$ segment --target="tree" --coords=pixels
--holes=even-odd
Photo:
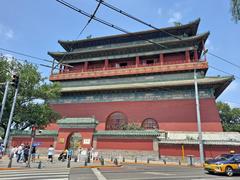
[[[42,77],[36,66],[26,62],[21,64],[14,59],[10,60],[4,57],[0,57],[0,82],[11,81],[13,74],[19,75],[19,91],[13,118],[12,128],[23,130],[35,125],[40,128],[43,128],[52,122],[59,118],[59,115],[50,108],[48,104],[48,100],[59,97],[60,93],[60,88],[59,84],[55,83],[46,83],[46,78]],[[3,118],[0,125],[6,132],[6,129],[15,91],[15,87],[11,86],[8,94],[7,101],[5,106]],[[0,101],[2,101],[3,93],[0,93]]]
[[[120,127],[121,130],[144,130],[144,128],[139,125],[135,123],[128,123],[130,124],[125,124]]]
[[[231,0],[231,9],[233,20],[237,23],[240,19],[240,0]]]
[[[217,102],[217,106],[219,111],[220,116],[224,131],[235,131],[240,132],[240,108],[232,108],[226,103],[221,102]]]

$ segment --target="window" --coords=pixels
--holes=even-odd
[[[121,130],[124,125],[125,127],[128,123],[128,121],[126,115],[120,112],[115,112],[111,114],[110,114],[107,119],[106,124],[106,130]]]
[[[122,67],[126,67],[128,64],[125,62],[119,64],[121,68]]]
[[[151,60],[147,60],[146,63],[147,64],[154,64],[154,60],[152,58]]]
[[[142,123],[142,127],[145,129],[159,129],[159,128],[158,124],[156,120],[151,118],[149,118],[145,119]]]

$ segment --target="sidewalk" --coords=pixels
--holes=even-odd
[[[38,166],[42,166],[39,168],[43,169],[50,168],[69,168],[68,165],[68,161],[63,161],[65,162],[59,161],[58,162],[57,157],[53,163],[48,161],[46,157],[44,157],[40,159],[36,159],[35,162],[31,162],[30,164],[30,168],[34,168],[36,169],[40,167]],[[101,165],[100,161],[96,161],[89,163],[88,162],[86,167],[85,165],[85,161],[78,162],[74,162],[74,160],[73,158],[70,162],[70,168],[75,168],[79,167],[84,168],[103,167],[114,167],[115,165],[111,162],[108,161],[104,163],[104,166]],[[8,168],[8,165],[10,161],[8,157],[6,156],[1,159],[0,160],[0,170],[4,170],[9,169],[9,170],[14,169],[25,169],[27,164],[22,162],[17,163],[15,158],[12,159],[12,164],[11,168]],[[41,164],[40,162],[41,160]]]

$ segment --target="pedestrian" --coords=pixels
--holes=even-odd
[[[80,162],[81,159],[82,147],[79,147],[78,150],[78,161]]]
[[[19,145],[16,151],[17,161],[18,164],[21,159],[22,159],[22,155],[24,144],[20,144],[22,145]]]
[[[25,146],[24,150],[23,148],[24,162],[26,163],[28,160],[29,154],[29,150],[30,148],[28,144],[27,146]]]
[[[32,149],[31,154],[32,158],[32,162],[35,162],[36,154],[36,146],[33,146]]]
[[[9,158],[14,158],[15,156],[17,151],[17,147],[15,146],[13,146],[10,151],[9,156]]]
[[[48,150],[48,160],[51,162],[53,162],[53,157],[55,149],[54,149],[53,145],[50,145],[49,149]]]
[[[71,160],[73,153],[73,151],[70,147],[68,150],[67,156],[68,160]]]
[[[1,143],[0,148],[0,160],[2,158],[4,150],[4,147]]]

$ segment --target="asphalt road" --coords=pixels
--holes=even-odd
[[[232,177],[228,177],[224,175],[213,175],[205,173],[203,169],[199,168],[179,166],[157,166],[135,165],[125,165],[122,167],[109,168],[87,169],[83,169],[75,168],[71,169],[70,174],[70,179],[73,180],[77,179],[86,180],[165,180],[169,179],[176,180],[206,180],[210,179],[215,180],[226,180],[224,179],[231,180],[240,179],[240,174]]]

